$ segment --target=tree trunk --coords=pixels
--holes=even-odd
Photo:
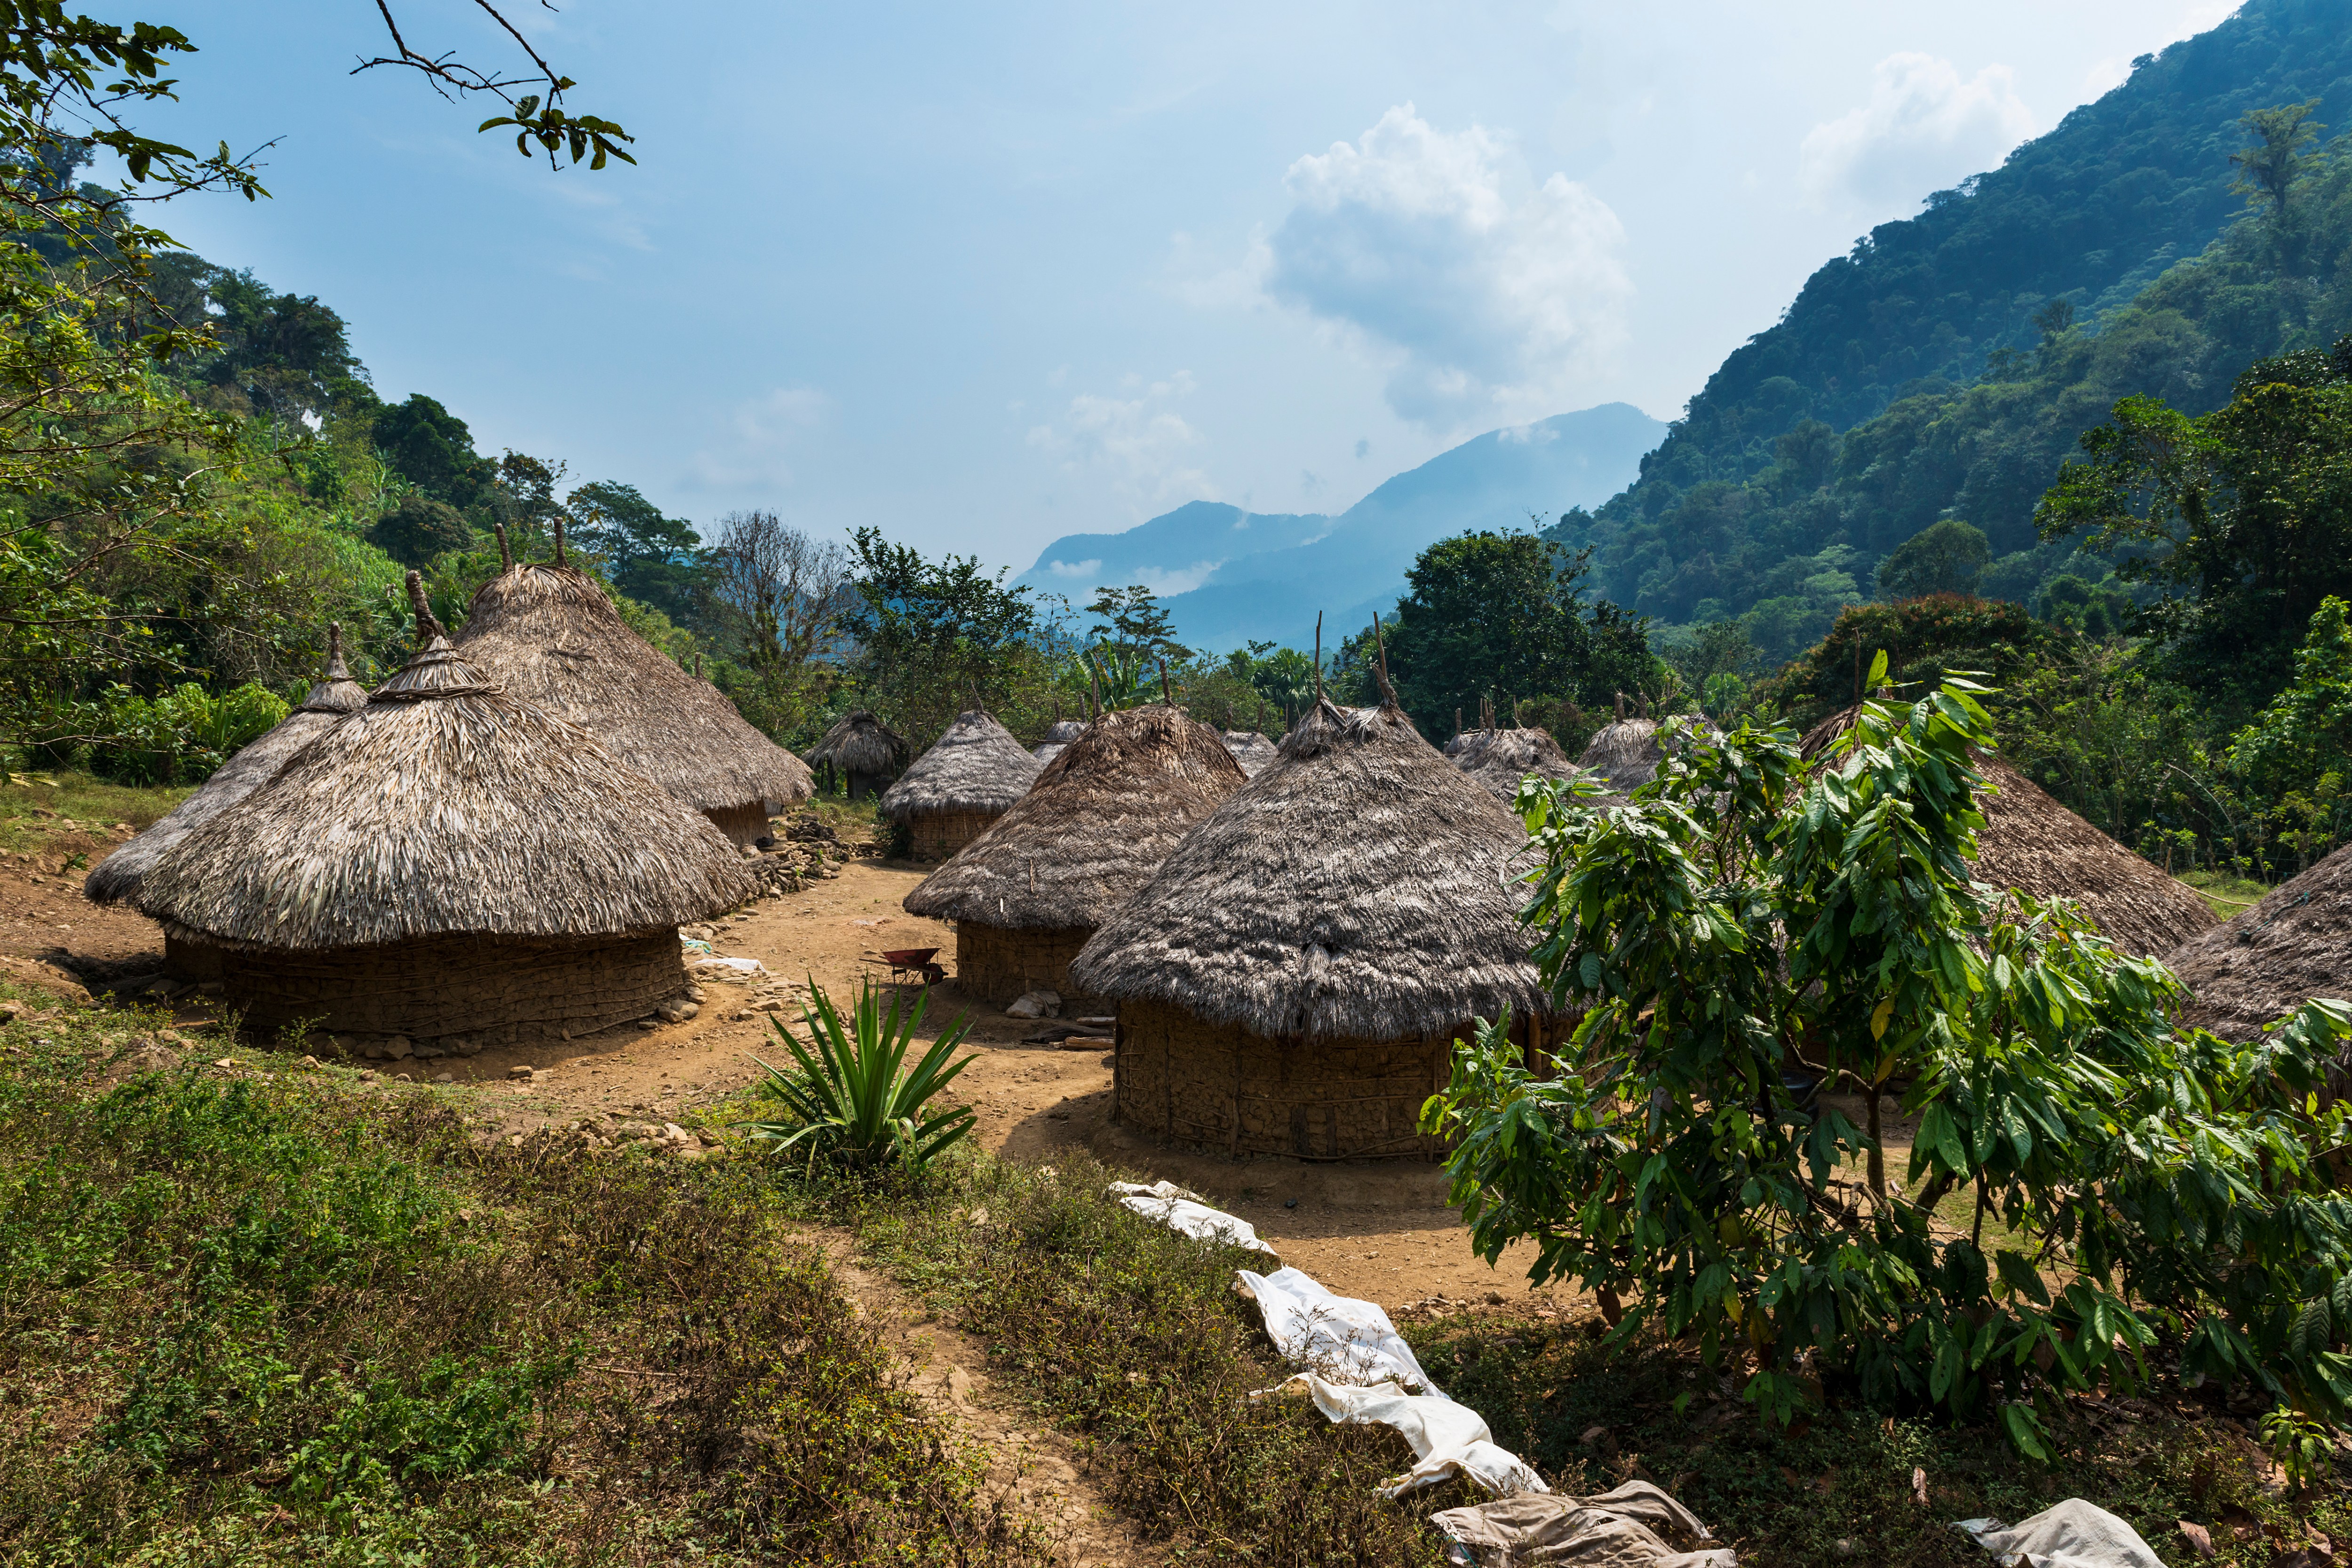
[[[1881,1132],[1880,1109],[1882,1083],[1874,1080],[1866,1089],[1867,1131],[1871,1144],[1867,1156],[1867,1180],[1874,1198],[1882,1202],[1886,1196],[1883,1150],[1880,1143]]]

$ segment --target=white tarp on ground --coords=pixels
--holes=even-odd
[[[1449,1561],[1486,1568],[1734,1568],[1736,1558],[1731,1548],[1713,1545],[1711,1533],[1696,1516],[1657,1486],[1633,1480],[1603,1494],[1584,1498],[1549,1494],[1520,1495],[1474,1507],[1445,1510],[1432,1516],[1432,1522],[1449,1539]]]
[[[2161,1561],[2127,1522],[2080,1498],[2069,1499],[2012,1527],[1990,1518],[1958,1521],[1958,1526],[1992,1554],[2000,1568],[2161,1568]]]
[[[1299,1268],[1286,1267],[1267,1277],[1237,1270],[1243,1293],[1258,1303],[1268,1335],[1285,1358],[1333,1383],[1367,1387],[1387,1382],[1433,1394],[1440,1393],[1382,1310],[1373,1302],[1335,1295]]]
[[[1411,1470],[1382,1481],[1380,1493],[1390,1500],[1459,1475],[1502,1497],[1545,1490],[1545,1482],[1516,1456],[1495,1444],[1486,1423],[1474,1411],[1441,1394],[1410,1395],[1391,1381],[1364,1387],[1338,1384],[1310,1373],[1300,1373],[1276,1388],[1251,1394],[1253,1402],[1279,1394],[1307,1395],[1334,1424],[1377,1424],[1390,1426],[1405,1437],[1418,1461]]]
[[[1275,1250],[1256,1236],[1252,1224],[1208,1205],[1197,1194],[1164,1180],[1149,1185],[1131,1183],[1112,1183],[1108,1190],[1121,1205],[1146,1218],[1199,1240],[1245,1248],[1273,1255]]]

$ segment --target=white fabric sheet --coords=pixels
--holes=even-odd
[[[1380,1495],[1391,1500],[1460,1474],[1494,1494],[1506,1497],[1548,1489],[1539,1476],[1511,1453],[1495,1444],[1486,1423],[1475,1412],[1440,1394],[1409,1395],[1392,1381],[1364,1387],[1339,1384],[1310,1373],[1300,1373],[1275,1388],[1253,1393],[1253,1401],[1280,1394],[1309,1396],[1328,1420],[1336,1424],[1379,1424],[1391,1427],[1406,1439],[1417,1462],[1409,1471],[1381,1482]]]
[[[1108,1190],[1121,1205],[1146,1218],[1199,1240],[1248,1249],[1274,1256],[1274,1249],[1256,1236],[1252,1224],[1208,1205],[1197,1194],[1164,1180],[1150,1185],[1129,1183],[1113,1183]]]
[[[1737,1568],[1733,1550],[1716,1544],[1707,1527],[1674,1499],[1650,1482],[1632,1481],[1597,1496],[1522,1495],[1475,1507],[1449,1510],[1432,1516],[1432,1523],[1452,1542],[1448,1561],[1481,1568]]]
[[[1364,1387],[1388,1382],[1433,1394],[1440,1392],[1380,1306],[1370,1301],[1337,1296],[1299,1268],[1286,1267],[1267,1277],[1237,1270],[1244,1293],[1258,1303],[1268,1335],[1286,1359],[1335,1383]]]
[[[2084,1500],[2074,1497],[2012,1527],[1990,1518],[1958,1521],[1958,1526],[1992,1554],[2000,1568],[2162,1568],[2161,1560],[2127,1522]]]

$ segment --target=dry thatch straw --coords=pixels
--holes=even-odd
[[[1226,731],[1223,736],[1225,745],[1246,776],[1254,777],[1276,760],[1279,754],[1272,742],[1257,731]]]
[[[1278,762],[1231,795],[1178,847],[1141,891],[1100,926],[1073,968],[1087,992],[1121,1001],[1165,1003],[1211,1025],[1233,1026],[1266,1039],[1300,1037],[1387,1041],[1445,1035],[1475,1016],[1495,1016],[1507,1005],[1526,1018],[1547,1005],[1506,873],[1527,847],[1521,825],[1426,743],[1397,707],[1347,710],[1321,701],[1283,740]]]
[[[1161,703],[1102,715],[1045,769],[1026,795],[986,832],[905,897],[905,909],[919,916],[1017,929],[1096,927],[1145,883],[1181,837],[1245,780],[1215,731]]]
[[[2242,1042],[2253,1040],[2263,1028],[2316,997],[2352,999],[2352,846],[2345,846],[2273,890],[2252,908],[2184,942],[2167,956],[2166,963],[2190,988],[2195,997],[2180,1021]]]
[[[268,781],[285,762],[346,715],[364,706],[368,694],[351,677],[341,653],[339,625],[330,625],[329,661],[321,678],[287,719],[240,750],[178,806],[100,862],[85,879],[85,895],[96,903],[109,904],[133,897],[144,875],[163,851]]]
[[[1658,737],[1661,725],[1656,720],[1636,717],[1618,720],[1603,727],[1589,743],[1576,765],[1599,777],[1612,795],[1626,795],[1652,780],[1664,755]],[[1706,727],[1705,719],[1694,719],[1693,725]]]
[[[1550,780],[1572,779],[1583,770],[1569,761],[1554,738],[1541,728],[1488,728],[1464,731],[1446,743],[1443,752],[1466,775],[1508,806],[1515,798],[1521,780],[1530,773]]]
[[[957,852],[1028,792],[1043,767],[992,715],[977,710],[964,711],[921,757],[883,795],[881,805],[886,816],[910,830],[917,858],[943,858]]]
[[[728,909],[756,894],[759,885],[724,834],[588,735],[510,694],[452,648],[426,610],[418,618],[428,642],[409,665],[236,805],[184,835],[147,869],[133,901],[170,929],[225,946],[300,952],[370,948],[443,937],[586,939],[666,929]]]
[[[1057,721],[1049,730],[1044,741],[1033,750],[1033,754],[1041,764],[1049,763],[1083,732],[1086,727],[1082,721]]]
[[[2074,900],[2118,949],[2139,957],[2159,956],[2217,923],[2210,907],[2197,894],[2073,813],[2000,756],[1978,753],[1973,760],[1993,787],[1977,802],[1985,819],[1973,868],[1977,879],[1997,889],[2021,890],[2039,900],[2060,896]],[[1856,710],[1850,708],[1817,724],[1801,742],[1801,752],[1811,762],[1833,754],[1833,742],[1852,726]]]
[[[712,817],[741,845],[765,836],[769,815],[809,797],[814,788],[808,767],[746,722],[724,693],[684,670],[631,630],[602,587],[582,573],[562,565],[520,564],[508,567],[477,591],[455,646],[485,674],[517,698],[596,737],[621,763],[653,779],[670,795]]]
[[[907,756],[907,743],[869,710],[858,708],[838,720],[803,758],[813,768],[830,769],[845,779],[852,800],[878,793]]]

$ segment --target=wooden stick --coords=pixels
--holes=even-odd
[[[1320,651],[1320,636],[1323,616],[1318,610],[1316,626],[1314,655],[1314,668],[1316,697],[1318,706],[1324,700]]]
[[[1378,657],[1376,669],[1378,683],[1386,706],[1392,708],[1399,706],[1391,682],[1385,653],[1384,637],[1380,618],[1376,611],[1372,616]]]
[[[513,567],[514,562],[509,535],[503,523],[494,523],[494,531],[498,543],[503,570],[509,570]]]

